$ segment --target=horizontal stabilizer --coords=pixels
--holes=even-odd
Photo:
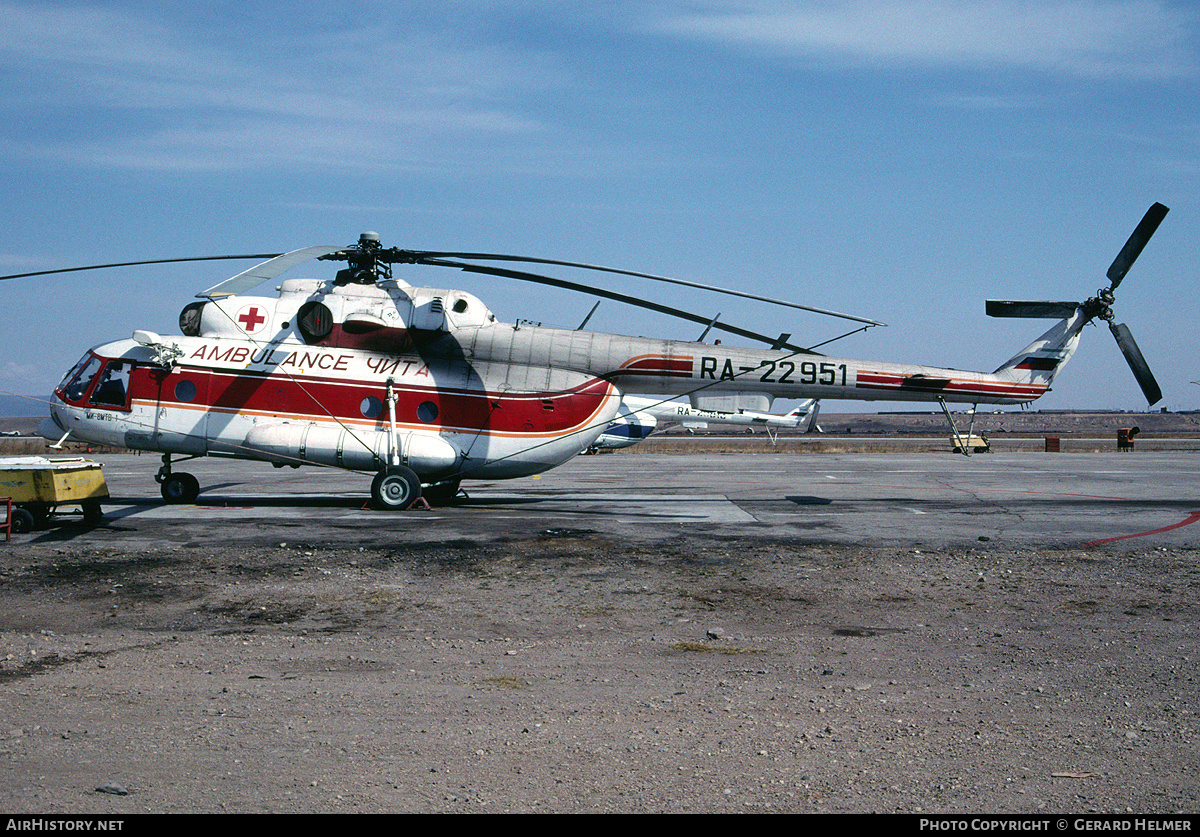
[[[986,314],[993,317],[1065,319],[1073,315],[1079,306],[1079,303],[1063,301],[1029,301],[987,300],[986,305]]]

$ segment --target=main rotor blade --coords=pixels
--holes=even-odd
[[[1155,202],[1146,213],[1110,267],[1106,275],[1111,282],[1110,289],[1116,289],[1169,210],[1165,205]]]
[[[496,267],[429,258],[421,263],[432,265],[458,268],[466,272],[497,276],[548,285],[611,299],[705,325],[711,324],[711,318],[616,292],[542,275]],[[722,323],[712,323],[713,328],[790,351],[807,354],[818,354],[807,349],[785,342],[780,342],[778,337],[772,337]]]
[[[37,271],[0,276],[0,280],[75,272],[120,267],[187,262],[228,260],[268,259],[280,254],[254,254],[250,255],[231,255],[162,259],[91,265],[60,269]]]
[[[720,287],[628,270],[559,260],[498,254],[424,251],[409,251],[409,255],[420,261],[426,259],[449,258],[492,261],[504,261],[561,266],[636,277],[729,295],[854,321],[874,326],[887,326],[883,323],[860,317]]]
[[[238,294],[250,289],[298,265],[323,255],[345,249],[344,247],[326,246],[311,246],[282,254],[276,254],[265,261],[198,294],[196,298],[210,298],[216,296],[229,296]]]
[[[1063,301],[1030,301],[986,300],[986,315],[994,317],[1065,319],[1073,315],[1080,306],[1079,303]]]
[[[1129,329],[1125,325],[1110,322],[1109,326],[1137,381],[1147,399],[1148,404],[1153,405],[1162,399],[1162,392],[1147,364]]]

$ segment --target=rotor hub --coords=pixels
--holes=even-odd
[[[387,253],[382,247],[379,233],[372,231],[366,231],[360,234],[357,243],[343,250],[317,257],[323,259],[347,261],[348,267],[338,272],[335,284],[371,284],[391,278],[390,259]]]
[[[1110,322],[1113,320],[1114,316],[1110,306],[1103,298],[1103,292],[1099,295],[1091,298],[1086,301],[1080,306],[1088,319],[1098,319]]]

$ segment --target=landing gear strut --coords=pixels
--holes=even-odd
[[[378,473],[372,484],[372,497],[376,507],[383,510],[406,510],[421,499],[422,489],[420,479],[413,470],[401,464],[401,445],[397,434],[396,413],[397,396],[394,387],[394,378],[388,377],[387,382],[386,398],[389,417],[388,450],[387,466]],[[428,502],[422,501],[427,508]]]
[[[192,474],[184,472],[172,473],[170,454],[164,454],[162,458],[163,464],[155,476],[155,480],[160,483],[162,497],[168,504],[190,504],[195,502],[200,491],[199,481]]]

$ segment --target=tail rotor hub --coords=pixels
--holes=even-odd
[[[1088,299],[1080,306],[1088,320],[1099,319],[1110,323],[1113,319],[1114,315],[1109,304],[1112,300],[1111,292],[1107,292],[1108,300],[1105,299],[1106,291],[1100,291],[1097,296]]]

